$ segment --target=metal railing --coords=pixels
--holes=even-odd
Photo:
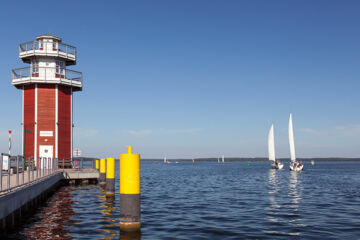
[[[9,191],[11,191],[17,188],[35,183],[43,180],[53,175],[58,172],[59,168],[59,164],[58,159],[54,158],[49,158],[39,157],[37,158],[29,157],[27,163],[23,156],[11,156],[7,154],[1,153],[0,158],[0,194]]]
[[[63,53],[67,55],[74,55],[75,58],[76,56],[76,47],[67,44],[55,42],[54,43],[50,42],[31,41],[19,44],[19,50],[20,54],[24,52],[28,52],[30,51],[34,52],[49,53],[53,53],[58,52]]]
[[[71,165],[73,169],[90,169],[90,168],[94,169],[96,168],[95,161],[97,160],[93,159],[85,159],[81,158],[79,159],[75,158],[71,160]]]
[[[81,72],[70,70],[65,68],[49,67],[32,67],[31,66],[27,67],[14,69],[12,71],[12,79],[15,80],[20,80],[25,78],[28,80],[35,80],[54,81],[58,80],[60,81],[64,81],[64,82],[68,81],[72,82],[73,81],[82,82],[83,77]]]

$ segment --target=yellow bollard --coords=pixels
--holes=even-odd
[[[97,158],[96,163],[96,168],[98,171],[99,167],[99,160]]]
[[[115,191],[115,158],[107,158],[106,171],[106,195],[113,196]]]
[[[106,161],[105,159],[101,159],[100,162],[100,184],[102,185],[106,184]]]
[[[135,232],[140,231],[141,224],[140,217],[140,154],[132,154],[132,147],[128,146],[128,154],[120,154],[120,230],[126,232]]]

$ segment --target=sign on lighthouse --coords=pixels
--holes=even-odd
[[[12,70],[12,83],[17,89],[22,90],[23,106],[22,122],[23,130],[23,154],[27,160],[31,157],[47,157],[56,158],[70,162],[72,158],[73,127],[73,93],[77,91],[82,91],[83,78],[81,72],[70,70],[69,66],[76,65],[77,53],[76,47],[63,43],[61,38],[50,34],[46,34],[36,37],[36,40],[19,44],[19,56],[24,63],[29,64],[29,66]]]

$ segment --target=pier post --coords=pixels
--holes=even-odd
[[[100,162],[100,185],[105,185],[106,183],[106,161],[105,159],[101,159]]]
[[[132,154],[132,147],[128,146],[128,154],[120,154],[120,231],[127,232],[139,232],[141,227],[140,214],[140,154]]]
[[[32,173],[32,180],[34,180],[34,174],[35,162],[35,158],[33,158],[32,161],[31,171]]]
[[[29,156],[28,161],[27,171],[28,175],[28,184],[30,182],[30,178],[31,164],[31,159]]]
[[[24,179],[25,165],[25,156],[22,156],[21,160],[22,159],[21,165],[22,163],[22,184],[24,184]]]
[[[36,179],[40,178],[39,177],[39,160],[37,156],[36,158]]]
[[[115,159],[113,158],[107,158],[107,162],[106,167],[107,167],[106,172],[106,186],[105,191],[106,189],[106,195],[109,196],[113,196],[115,191]]]
[[[9,190],[10,186],[10,178],[11,170],[10,172],[11,168],[11,164],[10,166],[11,158],[9,155],[8,160],[8,180],[7,185]],[[2,172],[2,169],[1,170]]]
[[[17,168],[16,173],[16,184],[18,187],[19,183],[19,156],[17,156],[16,159],[16,170]]]
[[[41,163],[42,169],[42,175],[44,178],[45,174],[45,169],[46,159],[44,156],[42,159],[42,165]]]

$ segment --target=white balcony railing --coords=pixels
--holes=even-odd
[[[40,83],[42,82],[47,83],[56,83],[70,85],[80,87],[82,87],[82,73],[80,72],[67,69],[63,68],[47,67],[23,67],[25,68],[12,69],[12,82],[14,85],[19,84],[35,82]]]
[[[26,56],[30,54],[49,55],[56,55],[62,57],[67,57],[71,59],[76,59],[76,47],[67,44],[56,42],[50,42],[28,41],[30,42],[21,43],[19,46],[19,50],[20,56]]]

